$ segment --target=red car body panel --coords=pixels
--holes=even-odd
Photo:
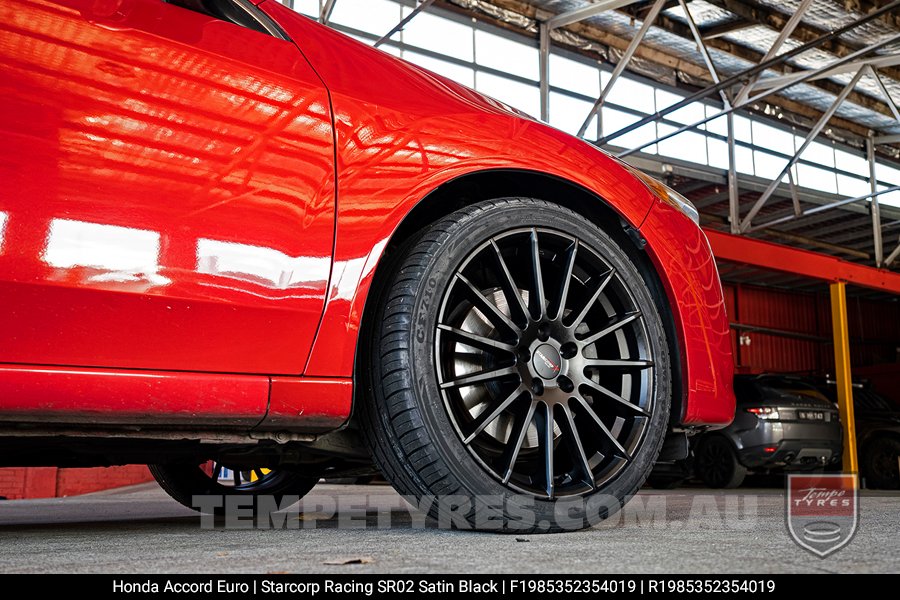
[[[5,222],[0,262],[0,362],[114,368],[272,374],[301,374],[322,312],[330,266],[334,226],[333,140],[327,91],[294,44],[158,1],[30,0],[0,4],[3,70],[0,169],[5,191],[0,200]]]
[[[338,427],[345,423],[352,411],[353,379],[302,377],[272,377],[268,410],[265,418],[257,427],[258,429],[277,430],[327,431]]]
[[[677,210],[661,201],[653,207],[640,229],[641,234],[647,242],[646,250],[661,276],[673,315],[678,334],[684,393],[688,401],[683,404],[680,422],[686,425],[729,424],[734,417],[735,399],[733,392],[734,365],[731,348],[730,326],[723,300],[723,292],[715,262],[704,232]]]
[[[135,370],[70,368],[17,365],[0,365],[0,422],[29,423],[44,426],[49,423],[103,425],[209,427],[224,425],[245,430],[289,429],[313,433],[332,430],[343,424],[351,411],[353,380],[254,375],[173,372]],[[46,427],[40,427],[38,433],[46,433]]]
[[[0,96],[0,172],[10,193],[0,196],[0,364],[0,418],[31,413],[54,421],[110,420],[120,422],[258,424],[260,428],[322,430],[337,427],[350,416],[353,369],[360,326],[373,275],[388,241],[412,209],[443,184],[465,175],[495,169],[528,171],[566,180],[604,199],[630,226],[640,227],[675,314],[687,398],[682,421],[692,424],[726,424],[733,415],[730,344],[717,272],[702,231],[679,212],[663,204],[617,162],[586,143],[511,111],[482,95],[354,41],[269,0],[260,3],[298,45],[154,0],[97,3],[90,0],[22,0],[0,5],[0,59],[4,64],[3,92]],[[36,389],[63,399],[49,405]]]
[[[269,389],[269,378],[264,376],[196,373],[174,373],[131,370],[60,368],[21,366],[0,366],[0,396],[3,400],[1,417],[3,421],[44,423],[60,422],[64,423],[83,422],[92,424],[179,425],[190,423],[200,426],[225,422],[248,428],[257,424],[265,411]],[[192,398],[189,404],[184,402],[184,398]]]

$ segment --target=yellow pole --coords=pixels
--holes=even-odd
[[[857,452],[852,386],[847,314],[846,291],[844,282],[831,283],[830,288],[836,379],[840,417],[843,428],[843,471],[847,474],[853,474],[858,473]]]

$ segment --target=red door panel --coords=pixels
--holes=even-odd
[[[0,3],[0,172],[4,190],[0,197],[0,362],[9,363],[242,373],[300,374],[322,313],[330,267],[334,219],[334,177],[331,117],[326,90],[294,44],[156,0],[19,0]]]

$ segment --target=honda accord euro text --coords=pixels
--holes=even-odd
[[[547,531],[586,526],[618,509],[644,482],[667,436],[724,426],[734,417],[729,333],[718,274],[694,207],[674,191],[579,140],[529,118],[483,95],[337,33],[271,0],[14,0],[0,4],[4,90],[0,98],[0,176],[0,461],[4,465],[88,466],[144,463],[171,496],[191,507],[194,495],[288,498],[305,494],[323,477],[362,477],[380,471],[403,495],[438,498],[427,506],[435,516],[447,496],[470,499],[462,522],[474,525],[482,497],[533,506],[531,522],[522,523],[517,509],[502,512],[499,528]],[[564,525],[557,507],[567,500]]]

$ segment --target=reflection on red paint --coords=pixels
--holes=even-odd
[[[0,54],[4,63],[4,92],[0,98],[0,170],[7,192],[1,198],[0,276],[0,362],[231,372],[301,374],[324,304],[333,238],[334,189],[331,117],[326,90],[295,45],[156,0],[121,0],[117,2],[22,0],[0,4]]]

